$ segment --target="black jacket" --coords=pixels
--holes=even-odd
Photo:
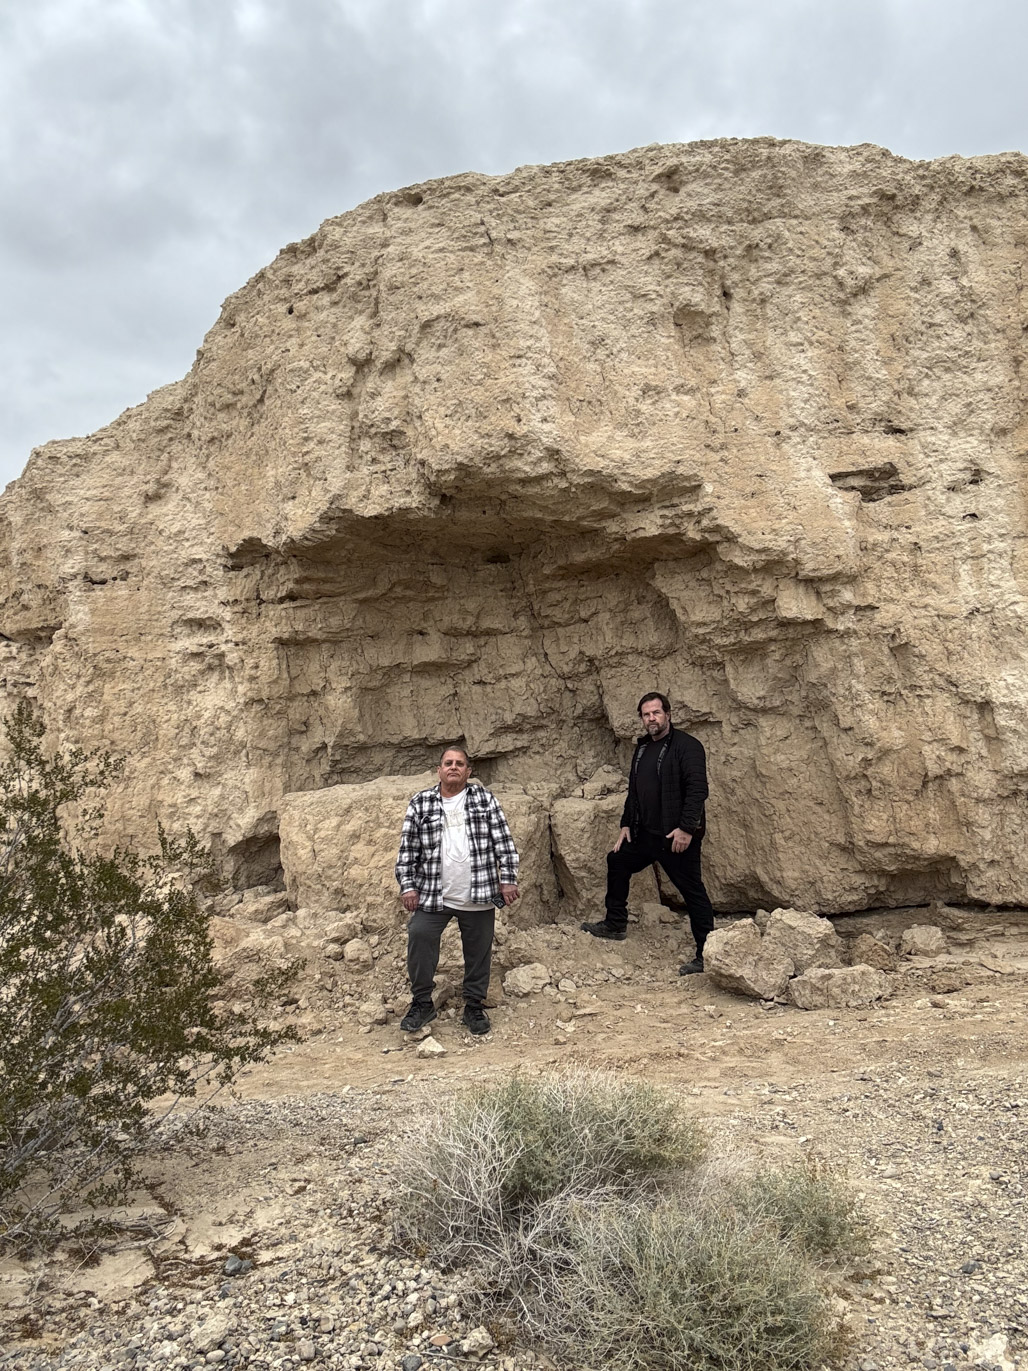
[[[687,732],[676,730],[672,724],[658,757],[658,773],[661,801],[662,828],[665,835],[677,827],[695,836],[702,836],[705,830],[705,814],[704,803],[708,795],[704,749],[699,740]],[[640,816],[637,789],[637,771],[641,757],[650,738],[646,735],[639,738],[631,767],[628,791],[620,825],[629,828],[634,836],[639,832]]]

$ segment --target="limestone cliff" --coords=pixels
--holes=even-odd
[[[188,375],[91,437],[44,446],[1,500],[0,601],[7,691],[38,697],[54,741],[101,743],[129,757],[111,824],[148,841],[155,816],[211,835],[245,884],[274,873],[282,795],[424,772],[440,743],[465,738],[482,778],[553,810],[557,874],[583,890],[606,835],[591,830],[588,803],[607,827],[617,804],[582,787],[602,766],[625,766],[641,691],[660,687],[708,750],[712,782],[707,868],[716,905],[847,909],[941,897],[1028,904],[1025,339],[1028,160],[1018,155],[912,164],[871,146],[840,150],[760,139],[671,146],[491,177],[463,175],[380,196],[289,247],[226,303]]]

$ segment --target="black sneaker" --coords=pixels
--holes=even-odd
[[[586,922],[581,923],[581,929],[595,937],[604,939],[620,941],[625,940],[627,935],[625,930],[616,928],[606,921]]]
[[[480,1006],[467,1004],[464,1009],[462,1021],[466,1029],[473,1035],[483,1035],[489,1033],[491,1027],[489,1018]]]
[[[401,1030],[405,1032],[414,1032],[433,1020],[437,1017],[437,1012],[433,1004],[429,1003],[425,1005],[413,1002],[400,1024]]]
[[[700,974],[704,972],[704,964],[703,959],[700,955],[684,965],[680,966],[678,974],[681,976],[695,974]]]

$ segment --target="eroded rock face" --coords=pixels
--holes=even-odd
[[[403,818],[411,795],[436,781],[431,773],[416,777],[383,777],[371,782],[286,795],[280,803],[281,853],[288,895],[297,906],[316,910],[345,909],[357,912],[365,929],[383,932],[406,921],[407,916],[402,912],[394,870]],[[504,787],[493,791],[502,806],[521,859],[518,902],[507,910],[507,921],[515,925],[538,923],[555,917],[557,898],[556,882],[550,860],[547,796],[531,795],[519,789]]]
[[[156,819],[212,837],[241,887],[276,881],[284,796],[425,772],[444,743],[465,739],[487,784],[525,793],[545,820],[551,801],[580,800],[607,831],[616,802],[581,790],[602,766],[626,767],[642,690],[663,688],[708,750],[712,782],[705,864],[715,905],[727,909],[786,904],[837,910],[948,899],[1028,903],[1028,665],[1024,645],[1026,444],[1023,268],[1028,162],[1019,155],[913,164],[874,148],[834,149],[756,139],[661,147],[492,178],[470,174],[380,196],[292,245],[227,301],[188,375],[91,437],[46,445],[0,501],[0,615],[7,693],[38,698],[53,742],[104,745],[129,759],[110,813],[111,834],[151,844]],[[585,812],[562,811],[556,826],[567,871],[593,870],[601,846]]]

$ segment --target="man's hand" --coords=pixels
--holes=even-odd
[[[412,913],[417,909],[419,902],[419,892],[415,888],[414,890],[404,891],[401,895],[401,901],[403,906],[406,911]]]
[[[665,836],[671,840],[672,848],[672,853],[679,854],[687,850],[692,841],[692,835],[677,827]]]
[[[622,827],[612,850],[616,853],[621,849],[623,843],[627,842],[631,843],[631,830],[627,827]]]
[[[507,884],[501,883],[500,888],[501,895],[506,906],[512,905],[519,897],[519,890],[517,884]]]

